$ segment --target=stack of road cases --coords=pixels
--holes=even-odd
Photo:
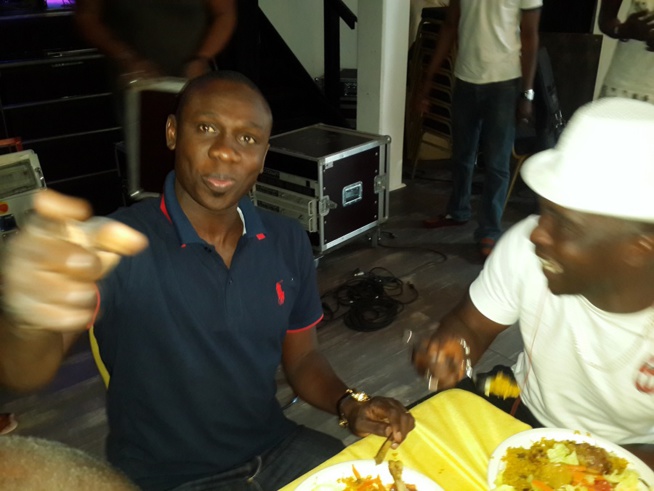
[[[337,246],[366,232],[379,230],[379,225],[388,219],[388,161],[390,153],[390,137],[321,124],[317,124],[271,137],[264,170],[253,189],[253,198],[255,205],[299,220],[308,233],[315,252],[320,255]]]

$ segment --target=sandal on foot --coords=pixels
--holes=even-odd
[[[479,245],[479,250],[481,255],[484,260],[490,255],[495,245],[496,241],[494,239],[486,237],[480,240]]]

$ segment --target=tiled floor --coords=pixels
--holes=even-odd
[[[426,384],[415,373],[409,362],[409,352],[402,340],[407,329],[420,331],[427,329],[455,304],[481,269],[482,264],[472,240],[474,221],[462,227],[434,230],[423,229],[421,223],[423,219],[442,211],[449,192],[448,172],[445,162],[433,161],[420,164],[416,179],[407,181],[406,187],[391,193],[391,217],[381,228],[383,232],[377,247],[366,237],[362,236],[326,254],[318,263],[318,274],[321,291],[327,292],[351,278],[355,270],[367,272],[374,268],[385,268],[403,283],[402,300],[409,301],[389,326],[374,332],[360,332],[348,329],[337,311],[336,319],[322,325],[318,332],[322,349],[345,382],[374,394],[384,394],[397,398],[407,405],[427,395]],[[104,438],[107,432],[104,408],[104,388],[97,374],[87,344],[83,342],[76,348],[53,383],[39,393],[28,395],[0,393],[0,411],[14,411],[19,419],[17,434],[39,436],[58,440],[102,456]],[[356,439],[337,425],[334,416],[319,411],[300,401],[287,408],[287,416],[299,422],[334,435],[349,443]],[[520,337],[513,327],[500,337],[480,362],[478,368],[483,371],[497,364],[511,364],[520,348]],[[506,226],[510,225],[533,211],[535,207],[533,196],[519,185],[506,210]],[[278,398],[284,402],[290,401],[292,396],[280,373]],[[482,175],[476,175],[475,190]]]

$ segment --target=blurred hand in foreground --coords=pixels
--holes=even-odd
[[[85,329],[93,319],[97,305],[96,281],[105,276],[120,260],[122,256],[137,254],[147,246],[147,239],[142,234],[119,222],[105,218],[93,217],[90,205],[83,200],[63,195],[51,190],[45,190],[35,196],[34,213],[28,220],[26,226],[7,243],[2,263],[2,299],[4,312],[15,326],[28,329],[45,329],[63,332]]]

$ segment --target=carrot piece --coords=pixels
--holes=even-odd
[[[571,475],[571,483],[569,484],[576,485],[585,482],[587,474],[583,472],[577,471],[573,471]]]
[[[541,481],[536,480],[532,480],[531,484],[536,488],[541,491],[554,491],[554,489],[545,483]]]

